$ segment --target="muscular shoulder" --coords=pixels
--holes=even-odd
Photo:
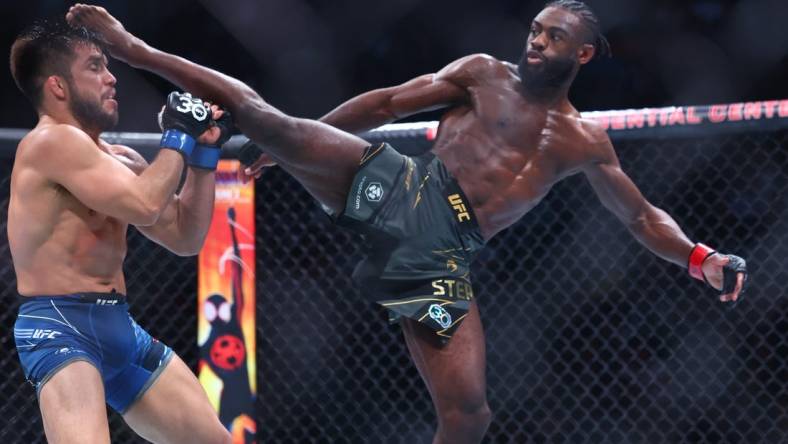
[[[438,74],[438,78],[443,78],[450,79],[456,83],[468,86],[478,85],[495,78],[502,78],[508,76],[509,69],[505,63],[489,55],[480,53],[466,56],[454,61],[441,70]]]
[[[585,145],[589,161],[596,163],[617,163],[617,157],[611,141],[605,129],[596,121],[592,119],[584,118],[578,116],[576,119],[578,126],[579,124],[584,135]]]
[[[68,124],[53,124],[42,127],[37,127],[25,136],[20,142],[17,154],[22,160],[29,159],[38,162],[44,162],[57,161],[61,158],[70,155],[86,146],[95,145],[88,135],[80,129]]]
[[[582,164],[588,162],[596,163],[609,161],[615,158],[612,144],[605,130],[594,120],[582,117],[575,111],[567,112],[549,111],[546,129],[557,139],[561,140],[559,144],[576,153],[578,162]]]
[[[86,142],[90,141],[90,137],[82,130],[72,125],[66,124],[51,124],[41,127],[37,127],[25,136],[24,140],[28,146],[35,147],[65,144],[69,146],[75,142]]]

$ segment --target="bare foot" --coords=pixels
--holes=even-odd
[[[69,24],[73,26],[83,26],[95,32],[99,33],[111,55],[115,58],[124,61],[129,62],[134,46],[142,42],[124,29],[122,24],[110,14],[105,8],[91,5],[76,4],[71,7],[66,15],[66,19]]]

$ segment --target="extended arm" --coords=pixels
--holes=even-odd
[[[687,267],[687,259],[694,245],[682,231],[670,215],[648,202],[633,182],[622,170],[611,145],[606,159],[590,163],[584,170],[585,174],[603,205],[616,215],[640,243],[660,257],[683,267]]]
[[[354,133],[361,133],[416,113],[434,110],[455,104],[466,99],[466,90],[446,78],[442,78],[439,74],[428,74],[413,79],[401,85],[393,87],[378,89],[364,93],[345,102],[320,119],[323,122],[343,130]]]
[[[670,215],[649,203],[631,180],[622,170],[609,139],[605,136],[599,146],[599,157],[584,167],[584,172],[603,205],[614,213],[627,227],[637,240],[658,256],[686,268],[692,253],[698,254],[696,247],[681,230]],[[731,260],[741,260],[723,255],[706,255],[694,259],[702,270],[699,275],[715,288],[722,289],[725,276],[724,270]],[[730,284],[730,289],[720,296],[720,301],[736,301],[743,287],[746,270],[736,271],[734,279],[735,285]]]
[[[473,54],[453,61],[438,72],[417,77],[400,85],[366,92],[345,102],[320,119],[323,122],[346,131],[357,133],[373,129],[384,124],[415,114],[470,102],[469,88],[479,83],[480,79],[487,79],[501,75],[500,68],[501,64],[491,57],[483,54]]]

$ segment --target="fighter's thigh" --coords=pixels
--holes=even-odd
[[[343,210],[347,194],[358,168],[363,152],[369,143],[358,137],[317,121],[288,117],[277,127],[281,134],[276,139],[278,143],[267,143],[264,148],[278,162],[280,166],[302,184],[314,197],[337,213]]]
[[[442,405],[474,405],[486,402],[486,380],[485,369],[486,363],[484,333],[475,301],[471,306],[466,317],[447,345],[440,345],[433,331],[411,320],[403,320],[403,333],[414,361],[432,396],[439,410]]]
[[[221,424],[202,387],[195,376],[180,358],[176,355],[170,361],[157,379],[141,398],[131,406],[123,416],[125,420],[134,431],[146,439],[157,444],[162,443],[209,443],[213,444],[229,442],[230,435]]]
[[[99,372],[93,364],[79,359],[66,365],[55,373],[40,389],[39,402],[47,440],[51,444],[92,443],[109,443],[110,440],[103,383]]]

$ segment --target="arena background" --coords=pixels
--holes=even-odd
[[[659,134],[615,140],[624,167],[652,202],[670,212],[690,237],[745,256],[751,264],[753,286],[744,302],[731,312],[713,301],[713,294],[682,271],[646,252],[601,205],[582,177],[560,183],[541,206],[493,241],[479,258],[474,278],[487,334],[489,398],[495,416],[486,442],[672,443],[677,442],[785,443],[788,432],[788,334],[786,282],[788,165],[785,129],[750,129],[733,133]],[[275,168],[258,181],[258,414],[261,442],[428,442],[435,421],[426,391],[406,353],[397,329],[384,324],[384,315],[369,304],[347,278],[360,253],[353,236],[328,224],[301,187]],[[482,51],[513,62],[519,58],[529,20],[543,2],[397,1],[207,1],[101,2],[134,32],[156,46],[232,74],[251,84],[275,105],[296,116],[318,117],[354,94],[436,70],[459,56]],[[718,103],[788,98],[788,34],[784,31],[788,10],[785,1],[653,1],[593,1],[613,48],[614,58],[594,62],[582,70],[571,95],[579,110],[593,110]],[[133,309],[140,323],[172,346],[191,365],[196,364],[196,260],[173,257],[132,231],[126,269]],[[15,283],[4,231],[13,143],[5,142],[0,181],[0,271],[6,284],[0,293],[0,340],[5,353],[0,361],[0,443],[41,442],[42,431],[33,389],[23,381],[10,332],[16,310]],[[171,86],[156,77],[113,63],[121,109],[120,131],[156,131],[154,115]],[[5,57],[15,34],[34,18],[66,12],[68,2],[4,2],[0,8],[0,47]],[[36,117],[3,68],[0,72],[0,128],[31,128]],[[112,414],[113,442],[141,442]],[[433,112],[409,120],[430,120],[439,117]]]

